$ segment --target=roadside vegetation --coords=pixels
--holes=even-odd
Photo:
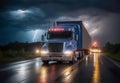
[[[108,42],[105,44],[105,46],[103,50],[105,54],[106,55],[111,58],[115,60],[120,62],[120,44],[112,44]]]
[[[16,42],[18,43],[11,43],[7,45],[3,46],[0,47],[0,64],[2,64],[12,62],[24,60],[28,59],[37,58],[35,57],[40,57],[40,53],[36,53],[36,49],[39,49],[39,51],[43,43],[38,42],[40,43],[36,42],[38,43],[22,43]]]
[[[37,57],[38,56],[34,53],[32,52],[26,52],[22,50],[17,51],[13,50],[8,50],[6,51],[0,51],[0,63],[6,63],[10,62],[23,60],[30,59]]]

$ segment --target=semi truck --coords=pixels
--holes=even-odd
[[[46,36],[47,40],[43,46],[42,45],[41,52],[41,58],[44,63],[48,63],[50,61],[66,61],[71,63],[75,63],[77,61],[82,58],[89,53],[89,49],[91,42],[91,38],[84,26],[82,21],[57,21],[59,22],[55,22],[55,26],[48,29],[47,34]]]

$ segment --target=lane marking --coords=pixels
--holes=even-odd
[[[120,64],[114,60],[113,60],[110,58],[104,55],[103,56],[110,61],[119,68],[120,68]]]

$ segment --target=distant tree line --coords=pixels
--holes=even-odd
[[[37,49],[39,49],[40,50],[42,46],[44,43],[45,42],[39,42],[29,43],[25,42],[27,43],[19,42],[12,42],[14,43],[10,43],[6,45],[2,46],[0,46],[0,64],[5,63],[16,61],[29,59],[33,58],[40,57],[40,54],[36,54],[35,51]]]
[[[27,43],[19,42],[12,42],[14,43],[10,43],[6,45],[2,46],[0,46],[0,56],[5,56],[3,57],[7,56],[11,56],[9,57],[15,56],[19,56],[28,55],[32,54],[32,56],[35,51],[35,49],[41,49],[41,48],[44,43],[45,42],[39,42],[29,43],[25,42]]]
[[[105,45],[104,50],[104,52],[108,52],[112,54],[116,54],[120,55],[120,44],[113,44],[109,42],[108,41]]]
[[[41,46],[45,43],[43,42],[37,42],[29,43],[25,42],[27,43],[19,42],[12,42],[14,43],[10,43],[6,45],[2,46],[0,46],[0,50],[4,51],[7,50],[11,49],[12,50],[16,50],[25,49],[27,51],[34,50],[32,49],[39,47],[37,48],[41,48]]]

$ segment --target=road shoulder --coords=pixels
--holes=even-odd
[[[116,61],[113,59],[107,56],[103,55],[105,58],[106,58],[115,65],[119,68],[120,68],[120,62]]]

